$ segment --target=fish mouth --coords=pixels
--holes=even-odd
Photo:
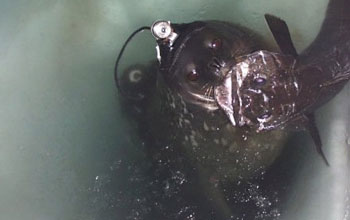
[[[217,104],[220,109],[225,113],[228,118],[233,127],[239,126],[240,127],[251,124],[250,119],[246,117],[244,109],[245,109],[242,96],[240,89],[245,78],[248,72],[251,71],[250,66],[245,61],[237,63],[234,62],[226,68],[224,68],[222,74],[224,78],[221,83],[214,88],[214,97]]]
[[[225,66],[220,69],[220,75],[222,78],[219,84],[214,87],[214,98],[216,103],[221,110],[225,113],[233,127],[242,125],[241,120],[239,116],[240,109],[240,99],[238,86],[237,81],[237,73],[236,69],[238,64],[234,61],[230,61],[232,62],[227,62]]]
[[[230,72],[229,74],[227,74],[222,83],[214,88],[214,97],[216,102],[220,109],[222,109],[226,115],[233,126],[237,126],[237,121],[234,106],[236,100],[233,94],[233,90],[232,75]]]
[[[190,97],[191,102],[192,104],[200,106],[208,110],[209,111],[214,111],[219,109],[219,107],[214,97],[199,93],[195,92],[188,92],[188,94]]]

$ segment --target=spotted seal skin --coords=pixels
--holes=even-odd
[[[190,103],[186,103],[181,95],[172,91],[163,81],[162,76],[158,74],[157,84],[153,86],[152,95],[140,108],[140,102],[135,102],[133,106],[144,110],[131,112],[133,118],[137,120],[141,138],[146,142],[145,150],[154,163],[151,173],[157,181],[168,183],[166,187],[172,189],[169,198],[174,199],[192,197],[203,197],[202,201],[208,200],[212,204],[208,209],[220,216],[212,219],[228,219],[227,217],[232,215],[232,211],[228,204],[222,191],[227,184],[236,184],[254,177],[259,178],[280,154],[287,137],[287,133],[279,130],[263,133],[233,127],[224,113],[219,109],[209,111]],[[182,181],[177,180],[174,176],[182,175]]]
[[[210,181],[234,181],[250,177],[262,172],[274,161],[281,151],[286,135],[285,131],[275,130],[261,135],[249,129],[235,128],[215,100],[215,89],[223,85],[224,81],[223,71],[230,72],[233,67],[232,60],[237,61],[239,57],[261,49],[267,49],[265,45],[253,32],[241,27],[224,22],[214,21],[188,23],[173,26],[179,36],[170,48],[159,41],[161,61],[157,82],[157,91],[154,96],[154,104],[150,105],[152,109],[149,113],[153,119],[154,124],[150,128],[155,135],[160,134],[161,143],[165,143],[185,152],[199,170],[205,172]]]
[[[234,65],[231,60],[239,62],[238,58],[258,50],[268,49],[267,44],[251,31],[245,28],[225,22],[213,21],[187,23],[185,24],[173,24],[179,36],[169,48],[168,42],[158,42],[161,60],[158,69],[152,63],[150,68],[139,68],[144,78],[139,85],[132,80],[136,65],[125,71],[121,84],[125,88],[129,87],[126,92],[142,94],[141,101],[125,99],[128,105],[123,104],[130,116],[138,121],[140,134],[146,143],[146,150],[156,165],[153,171],[157,175],[162,172],[162,179],[169,173],[192,173],[186,178],[198,180],[186,180],[190,182],[197,182],[202,190],[209,194],[205,198],[213,201],[213,206],[226,217],[231,215],[231,211],[217,185],[236,183],[240,181],[259,176],[264,173],[280,154],[288,135],[284,130],[274,130],[260,134],[251,129],[234,127],[225,113],[218,104],[215,95],[215,89],[223,85],[226,77],[220,73],[224,71],[231,72]],[[129,109],[140,109],[133,112]],[[166,181],[172,178],[170,174]],[[189,163],[187,167],[182,166]],[[149,76],[153,80],[148,80]]]
[[[138,121],[141,136],[148,142],[147,151],[154,161],[162,161],[164,166],[173,168],[178,166],[175,161],[188,160],[206,189],[219,183],[235,182],[261,175],[273,162],[278,156],[282,150],[288,134],[281,130],[275,130],[261,134],[248,128],[237,128],[233,126],[225,113],[216,102],[214,93],[216,88],[220,87],[226,78],[221,75],[221,70],[232,71],[231,61],[260,49],[267,49],[266,44],[260,40],[253,32],[239,26],[217,21],[209,21],[174,25],[179,35],[171,48],[159,41],[161,60],[159,69],[153,67],[143,75],[147,80],[147,85],[143,84],[141,80],[139,86],[130,80],[135,71],[135,67],[126,71],[122,80],[122,85],[134,85],[138,88],[142,88],[143,99],[148,101],[128,100],[127,109],[140,109],[136,112],[129,111]],[[153,79],[156,75],[156,80],[148,80],[148,76]],[[145,73],[146,68],[140,68]],[[140,92],[135,88],[130,90]],[[165,161],[170,161],[170,165]]]

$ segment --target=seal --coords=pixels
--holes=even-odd
[[[153,33],[157,39],[159,67],[140,68],[135,72],[141,72],[143,77],[149,77],[155,80],[140,80],[141,85],[136,87],[143,90],[130,89],[135,83],[133,77],[135,70],[134,66],[125,71],[120,83],[127,94],[143,94],[141,99],[130,99],[126,97],[127,105],[122,104],[126,111],[131,113],[131,117],[137,120],[140,135],[146,144],[146,150],[154,162],[153,173],[157,174],[156,178],[168,183],[174,182],[171,173],[182,172],[186,177],[188,182],[196,182],[198,187],[208,195],[203,198],[212,201],[212,205],[224,216],[231,216],[231,211],[226,202],[218,184],[230,184],[256,177],[264,173],[280,154],[288,135],[285,131],[276,129],[268,132],[259,133],[249,128],[238,128],[233,126],[230,120],[217,102],[215,91],[227,82],[224,74],[230,74],[234,65],[231,61],[239,62],[239,58],[255,51],[269,48],[257,34],[243,27],[225,22],[217,21],[194,22],[187,24],[172,24],[162,21],[155,23],[151,29],[154,31],[158,30],[162,33]],[[131,111],[136,107],[140,111]]]
[[[169,38],[157,39],[159,50],[160,64],[158,73],[142,75],[153,78],[158,77],[152,82],[138,87],[146,90],[148,101],[141,106],[143,119],[141,125],[149,124],[148,130],[159,144],[150,147],[153,153],[160,152],[162,147],[171,146],[187,155],[193,163],[197,167],[206,174],[208,180],[228,180],[232,181],[251,177],[262,172],[276,159],[280,152],[287,135],[284,131],[276,130],[262,134],[249,129],[239,129],[235,128],[215,100],[215,90],[225,83],[225,74],[229,74],[234,65],[231,61],[258,50],[267,49],[266,43],[262,42],[258,36],[248,29],[225,22],[217,21],[208,21],[185,24],[171,24],[169,34],[176,33],[176,37],[172,42]],[[136,84],[130,81],[136,70],[132,68],[125,73],[121,84]],[[161,30],[160,26],[168,25],[163,22],[156,22],[151,30]],[[152,71],[158,71],[154,67]],[[228,73],[222,74],[223,70]],[[154,91],[149,91],[150,87]],[[135,105],[140,102],[135,101]]]
[[[308,130],[315,142],[317,150],[328,164],[322,150],[322,145],[313,114],[315,110],[327,102],[341,90],[350,77],[350,26],[350,15],[346,12],[350,7],[349,0],[331,0],[320,32],[313,43],[299,55],[294,48],[286,23],[281,19],[271,15],[265,15],[266,20],[281,51],[276,53],[252,31],[237,25],[218,21],[202,21],[185,24],[172,24],[166,21],[156,21],[150,29],[157,42],[157,50],[158,66],[153,62],[147,66],[132,66],[124,73],[120,83],[127,94],[137,98],[122,97],[122,106],[130,117],[137,121],[139,132],[146,145],[145,149],[153,162],[153,166],[150,172],[154,179],[150,184],[160,186],[165,195],[160,195],[162,201],[174,199],[184,204],[195,192],[194,186],[199,186],[201,193],[206,192],[206,196],[198,197],[212,201],[212,206],[222,214],[222,219],[228,219],[232,214],[232,210],[225,199],[225,193],[219,185],[230,184],[249,179],[264,172],[280,154],[290,130],[298,129]]]
[[[172,42],[167,39],[158,39],[160,66],[157,90],[158,97],[156,103],[160,103],[159,108],[153,108],[152,113],[156,113],[155,118],[161,115],[165,120],[152,128],[155,134],[170,132],[164,136],[163,143],[176,143],[177,148],[182,148],[195,164],[207,172],[210,179],[223,180],[227,179],[232,180],[247,177],[260,172],[270,165],[280,152],[285,136],[283,132],[275,130],[269,133],[259,134],[248,129],[238,129],[234,128],[216,101],[215,89],[226,83],[224,76],[230,73],[235,61],[241,56],[266,47],[259,37],[251,31],[236,25],[218,21],[208,21],[206,22],[195,22],[188,24],[177,24],[171,25],[173,32],[177,34],[177,38]]]

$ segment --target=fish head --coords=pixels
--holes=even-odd
[[[276,128],[289,120],[297,111],[295,104],[297,100],[297,96],[300,89],[296,79],[294,69],[295,59],[291,56],[265,51],[257,51],[239,58],[240,62],[235,64],[226,79],[226,83],[216,88],[215,93],[216,100],[219,105],[225,112],[234,126],[247,126],[256,129],[256,131],[269,130]]]

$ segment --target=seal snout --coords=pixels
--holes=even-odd
[[[209,72],[212,76],[215,81],[220,84],[223,83],[224,79],[227,78],[230,72],[230,68],[225,61],[224,61],[217,57],[213,57],[208,64],[208,70]]]
[[[208,64],[209,69],[214,71],[215,72],[220,72],[220,71],[223,66],[223,62],[220,61],[217,57],[213,57],[209,63]]]

